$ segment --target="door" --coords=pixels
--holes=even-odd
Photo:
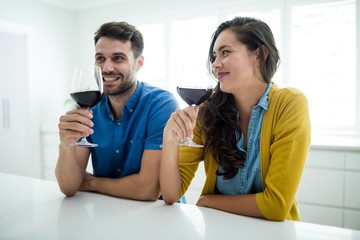
[[[18,34],[2,32],[0,28],[0,120],[0,172],[4,172],[27,176],[40,177],[41,167],[39,156],[34,155],[34,149],[38,148],[37,136],[32,136],[32,128],[30,116],[31,108],[29,98],[30,98],[28,89],[29,85],[28,65],[27,34]]]

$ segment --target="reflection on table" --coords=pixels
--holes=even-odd
[[[326,240],[339,239],[349,239],[360,240],[360,232],[347,229],[326,226],[292,221],[276,222],[236,215],[212,209],[185,204],[175,204],[171,206],[165,205],[163,201],[145,202],[116,198],[95,193],[79,192],[73,197],[67,198],[60,192],[56,183],[42,180],[0,173],[0,187],[1,191],[0,206],[0,239],[135,239],[193,239],[270,239],[283,240],[300,239],[305,240],[322,239]]]

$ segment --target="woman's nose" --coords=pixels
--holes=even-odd
[[[216,59],[215,59],[211,66],[212,66],[212,71],[215,72],[215,70],[221,67],[222,62],[220,60]]]

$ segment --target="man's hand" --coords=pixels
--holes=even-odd
[[[69,150],[73,144],[79,140],[83,136],[88,136],[93,133],[93,130],[90,128],[94,125],[91,119],[93,117],[91,109],[80,108],[82,109],[76,109],[69,111],[64,115],[60,117],[58,126],[61,144],[60,145],[64,150]]]
[[[83,181],[79,189],[81,191],[93,191],[92,185],[93,181],[97,178],[91,174],[87,172],[86,173],[84,177]]]

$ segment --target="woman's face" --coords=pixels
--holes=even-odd
[[[220,88],[223,92],[230,93],[237,92],[242,89],[247,89],[248,86],[254,84],[257,79],[261,80],[261,75],[259,69],[259,61],[257,55],[257,51],[251,52],[245,47],[247,46],[237,40],[233,31],[231,30],[225,30],[219,34],[219,35],[215,42],[213,50],[215,60],[212,65],[214,73],[220,83]]]

